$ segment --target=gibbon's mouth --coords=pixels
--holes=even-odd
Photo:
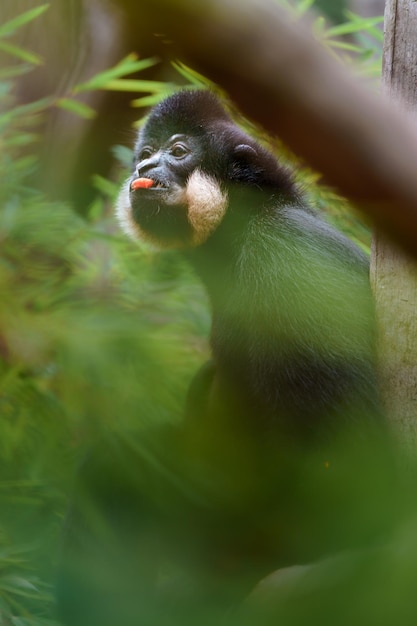
[[[156,189],[163,190],[167,190],[169,187],[160,181],[153,179],[141,177],[142,178],[137,178],[132,181],[130,185],[130,190],[135,191],[139,189],[152,190]]]

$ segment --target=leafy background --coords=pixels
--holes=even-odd
[[[15,84],[45,60],[19,44],[18,34],[50,8],[40,2],[38,7],[0,25],[0,149],[0,375],[0,625],[39,626],[54,623],[53,584],[61,533],[76,467],[96,437],[140,434],[151,423],[180,421],[184,395],[192,374],[208,354],[207,339],[210,321],[206,297],[199,283],[175,253],[160,254],[126,240],[116,226],[111,206],[132,155],[128,144],[113,146],[114,168],[111,180],[98,175],[92,177],[93,198],[82,215],[70,201],[54,201],[35,184],[44,166],[37,150],[45,117],[53,108],[60,108],[89,121],[98,113],[79,96],[95,90],[127,91],[132,93],[132,106],[139,109],[156,103],[179,85],[204,86],[209,82],[178,61],[172,66],[178,79],[168,82],[143,80],[137,76],[157,62],[153,59],[139,59],[132,53],[114,66],[58,97],[52,94],[23,104],[16,100]],[[376,560],[368,556],[360,562],[360,575],[349,578],[329,596],[328,582],[334,579],[334,564],[323,569],[323,583],[314,597],[305,588],[294,590],[295,601],[279,608],[291,623],[323,623],[322,606],[330,622],[351,624],[353,620],[377,624],[416,623],[413,602],[417,556],[413,511],[394,529],[391,548]],[[344,3],[317,2],[318,13],[311,17],[316,35],[341,62],[349,64],[377,90],[381,64],[381,18],[364,19],[347,11]],[[319,176],[304,168],[298,177],[315,204],[365,249],[369,250],[370,230],[331,190],[318,186]],[[343,611],[345,595],[359,588],[369,591],[362,594],[359,615]],[[280,1],[301,16],[312,8],[313,0]],[[295,160],[276,139],[272,146],[283,159]],[[246,121],[246,128],[265,142],[262,131]],[[358,564],[351,561],[344,568],[357,572]],[[305,602],[298,610],[300,592]]]

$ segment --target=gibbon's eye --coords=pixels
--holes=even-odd
[[[175,157],[176,158],[182,158],[187,155],[189,151],[187,147],[184,144],[180,143],[176,143],[171,147],[170,151],[171,155]]]
[[[154,151],[151,147],[146,147],[142,149],[139,155],[139,159],[140,161],[145,160],[151,157]]]

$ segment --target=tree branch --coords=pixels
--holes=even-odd
[[[143,37],[158,30],[174,40],[176,54],[224,88],[242,111],[265,127],[270,133],[278,135],[299,156],[323,175],[323,180],[372,216],[376,223],[415,254],[417,239],[417,131],[404,112],[371,92],[355,78],[314,39],[304,26],[296,22],[272,0],[206,0],[203,4],[191,0],[143,0],[140,15],[129,9],[129,18],[136,19]]]

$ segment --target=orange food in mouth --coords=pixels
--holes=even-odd
[[[147,189],[153,186],[155,182],[151,179],[147,178],[139,178],[134,180],[131,184],[131,189],[134,190],[142,188],[143,189]]]

